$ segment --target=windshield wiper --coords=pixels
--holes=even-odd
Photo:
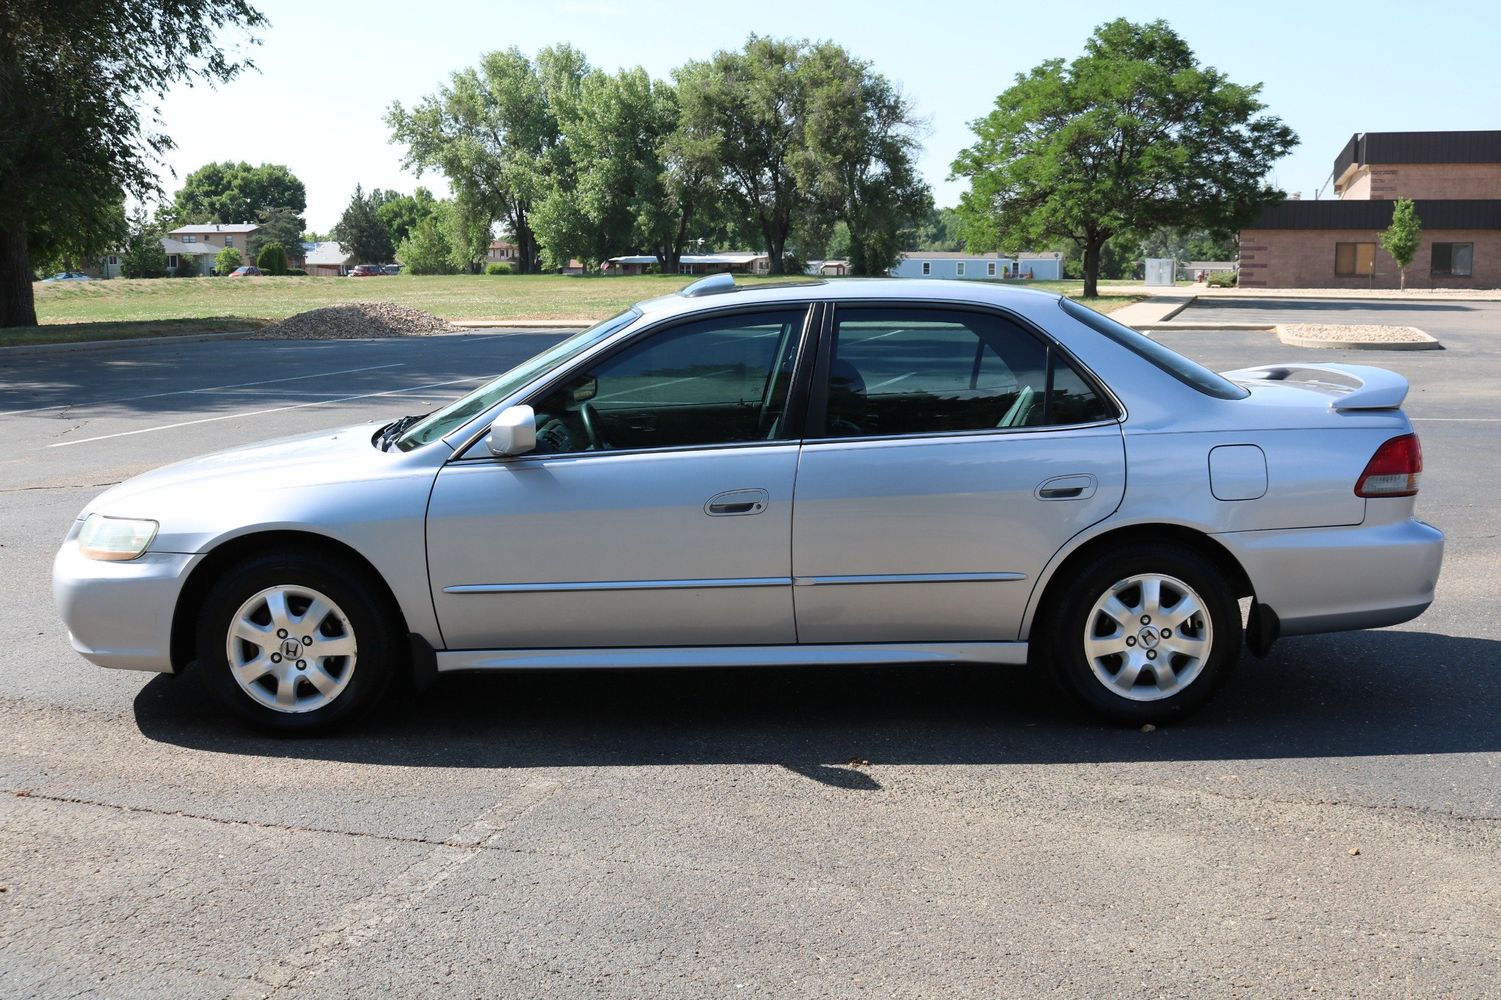
[[[425,414],[419,414],[405,416],[384,426],[379,433],[379,448],[383,451],[387,451],[392,443],[408,428],[427,415]]]

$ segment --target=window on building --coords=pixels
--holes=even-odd
[[[177,255],[173,254],[167,256],[167,268],[170,270],[176,270],[179,265],[179,259]]]
[[[1432,248],[1431,275],[1437,277],[1468,277],[1472,275],[1473,252],[1473,243],[1435,243]]]
[[[931,273],[931,262],[927,261],[923,261],[921,265],[921,272],[923,276],[929,276]]]
[[[959,261],[956,265],[956,277],[964,277],[966,273],[965,269],[966,265],[964,261]]]
[[[193,243],[197,242],[197,236],[192,234],[186,234],[181,237],[181,242],[186,243]]]
[[[225,245],[227,248],[234,247],[234,237],[231,235],[225,235]]]
[[[987,277],[995,277],[997,274],[997,262],[992,261],[987,263]]]
[[[1371,275],[1374,271],[1375,243],[1336,243],[1335,274],[1342,276]]]

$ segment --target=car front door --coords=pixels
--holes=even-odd
[[[1111,514],[1122,499],[1125,477],[1123,440],[1113,402],[1045,338],[1004,314],[953,307],[902,307],[840,306],[826,322],[796,485],[793,556],[797,629],[802,643],[1015,641],[1035,579],[1049,558],[1075,533]]]
[[[799,444],[788,400],[812,308],[806,304],[755,311],[730,311],[645,332],[609,355],[562,374],[528,401],[536,411],[538,444],[534,452],[510,459],[495,459],[481,445],[439,472],[429,506],[428,541],[431,588],[443,636],[448,649],[785,644],[796,642],[790,584],[791,507]]]

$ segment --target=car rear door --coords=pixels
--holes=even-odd
[[[798,640],[807,643],[1017,640],[1029,594],[1046,561],[1074,534],[1111,514],[1121,502],[1125,481],[1124,447],[1114,402],[1055,345],[1007,314],[966,308],[839,305],[824,322],[804,443],[797,472],[792,558]]]

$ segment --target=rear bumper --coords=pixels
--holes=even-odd
[[[1444,537],[1441,531],[1412,517],[1388,523],[1368,523],[1356,526],[1225,533],[1213,536],[1233,554],[1250,578],[1257,600],[1277,613],[1282,636],[1390,626],[1414,619],[1430,606],[1442,562]]]
[[[148,552],[137,559],[117,563],[84,558],[70,535],[57,554],[53,568],[53,596],[75,650],[95,664],[105,667],[172,672],[170,644],[172,618],[183,582],[199,555]]]

